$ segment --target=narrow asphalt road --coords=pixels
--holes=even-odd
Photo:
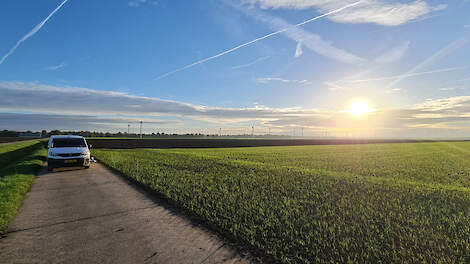
[[[44,172],[36,178],[18,213],[8,229],[5,237],[0,239],[0,263],[249,263],[248,259],[243,257],[216,235],[192,222],[187,218],[147,194],[112,172],[100,164],[93,164],[90,169],[69,170],[51,173]]]

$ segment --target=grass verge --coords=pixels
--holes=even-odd
[[[8,144],[4,145],[0,145],[0,170],[8,166],[13,163],[15,163],[19,161],[38,147],[39,140],[35,140],[33,141],[21,142]]]
[[[4,168],[0,169],[0,234],[4,233],[9,223],[16,213],[35,176],[42,169],[43,163],[46,159],[46,150],[42,148],[41,144],[36,142],[36,145],[28,147],[29,150],[29,154],[24,153],[24,158],[20,161]]]

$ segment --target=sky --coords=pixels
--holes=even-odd
[[[144,132],[205,133],[239,134],[250,133],[253,125],[257,134],[277,134],[303,136],[442,138],[470,137],[470,1],[464,0],[222,0],[179,1],[166,0],[3,0],[0,4],[0,70],[0,129],[21,130],[80,130],[125,132],[129,123],[133,132],[137,132],[140,119],[144,122]],[[354,107],[362,106],[358,114]]]

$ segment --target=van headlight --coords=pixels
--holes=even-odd
[[[89,155],[91,153],[88,151],[83,151],[81,154],[85,156]]]

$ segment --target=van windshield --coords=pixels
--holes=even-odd
[[[51,147],[54,148],[73,147],[86,147],[86,143],[85,143],[84,139],[80,138],[61,138],[63,139],[56,138],[58,139],[53,139],[53,141]]]

